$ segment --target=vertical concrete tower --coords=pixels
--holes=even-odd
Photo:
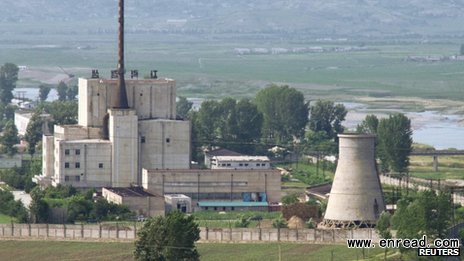
[[[339,158],[334,180],[331,190],[327,208],[322,225],[330,228],[356,228],[371,227],[375,226],[380,214],[385,208],[383,196],[375,160],[375,135],[363,134],[339,134]]]

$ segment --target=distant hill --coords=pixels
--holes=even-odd
[[[426,35],[464,35],[464,1],[458,0],[292,0],[235,0],[231,1],[209,0],[126,0],[128,30],[150,30],[219,33],[245,33],[249,32],[272,33],[304,33],[316,35],[361,36],[373,37],[395,35]],[[1,14],[0,22],[19,25],[30,25],[53,24],[57,27],[68,24],[83,23],[78,29],[91,30],[96,27],[105,30],[110,28],[117,14],[117,0],[1,0],[0,5]],[[0,29],[0,33],[9,30],[14,29],[13,27]],[[54,30],[49,26],[47,30]]]

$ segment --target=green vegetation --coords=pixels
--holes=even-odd
[[[152,260],[156,261],[173,260],[189,260],[194,261],[199,260],[199,255],[194,243],[200,239],[200,231],[198,226],[194,221],[194,217],[188,216],[181,212],[173,211],[164,216],[158,216],[145,222],[143,228],[138,233],[138,238],[135,243],[135,248],[134,255],[136,260]]]
[[[0,189],[0,214],[6,215],[7,216],[14,217],[14,221],[18,222],[23,223],[27,222],[29,220],[28,213],[27,209],[24,206],[21,201],[15,201],[12,193],[8,191],[5,191]]]
[[[11,223],[12,220],[14,220],[14,218],[10,216],[5,215],[0,213],[0,224],[4,224]]]
[[[224,257],[233,257],[233,260],[279,260],[279,252],[283,260],[289,261],[296,260],[331,260],[332,255],[334,260],[353,260],[362,259],[363,255],[371,260],[383,260],[383,250],[379,248],[369,249],[349,249],[344,245],[303,244],[281,243],[231,244],[197,244],[197,248],[202,261],[217,261],[224,260]],[[6,260],[64,260],[106,260],[110,261],[123,260],[131,260],[133,257],[134,243],[99,243],[91,242],[87,243],[77,242],[37,241],[0,241],[0,256]]]
[[[414,177],[437,180],[438,179],[464,179],[464,174],[463,170],[464,166],[464,156],[440,156],[438,159],[438,172],[435,172],[433,168],[433,160],[432,156],[411,156],[410,161],[410,175]]]
[[[201,211],[193,213],[192,214],[195,218],[197,220],[236,220],[242,217],[246,218],[246,219],[259,216],[263,218],[264,219],[272,219],[278,217],[280,214],[280,212],[273,212],[251,211],[232,211],[221,214],[218,212],[205,210],[207,211]]]
[[[24,159],[22,167],[16,167],[8,169],[4,169],[0,170],[0,180],[1,180],[14,189],[29,191],[37,185],[32,182],[32,177],[38,173],[41,173],[42,169],[42,159],[35,159],[27,161]]]
[[[289,170],[291,177],[298,180],[303,183],[307,185],[315,185],[324,183],[328,182],[332,180],[334,176],[335,167],[334,163],[328,162],[330,161],[321,160],[319,164],[315,163],[310,163],[299,161],[298,163],[294,163],[278,164],[277,167],[283,168]]]
[[[60,185],[56,187],[49,187],[42,191],[38,186],[31,191],[32,203],[31,211],[32,221],[36,223],[40,223],[53,222],[48,215],[48,209],[53,208],[63,208],[67,209],[67,215],[62,217],[62,220],[55,220],[54,222],[62,222],[75,223],[76,221],[83,222],[90,220],[94,222],[99,221],[130,220],[134,215],[128,208],[127,206],[110,203],[103,199],[93,200],[92,196],[95,191],[93,190],[89,190],[85,192],[80,192],[70,186],[62,186]]]

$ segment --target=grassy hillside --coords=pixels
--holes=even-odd
[[[203,32],[238,32],[287,33],[302,32],[320,35],[354,35],[377,36],[381,34],[409,35],[416,34],[426,35],[435,34],[446,34],[451,35],[460,34],[464,19],[464,2],[451,0],[412,0],[408,1],[398,0],[385,1],[381,0],[280,0],[270,1],[262,0],[248,1],[244,0],[228,1],[190,0],[126,0],[127,20],[130,25],[129,30],[161,30]],[[97,1],[83,0],[77,4],[73,1],[47,0],[2,0],[0,4],[0,10],[6,10],[0,18],[4,22],[12,22],[18,25],[32,23],[43,26],[42,31],[62,30],[68,23],[79,21],[81,26],[73,28],[74,31],[99,30],[104,31],[113,28],[107,24],[117,15],[117,2],[112,0],[101,0]],[[9,27],[3,27],[2,31],[8,31]],[[94,23],[85,23],[90,19]],[[52,22],[52,27],[45,26]]]

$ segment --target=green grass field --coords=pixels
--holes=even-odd
[[[279,260],[279,250],[282,260],[330,260],[333,256],[333,260],[360,260],[363,256],[363,251],[360,249],[349,249],[343,245],[296,244],[284,243],[228,244],[198,244],[198,249],[201,256],[201,260],[209,261],[236,260]],[[2,260],[102,260],[132,260],[133,243],[92,243],[45,241],[0,241],[0,256]],[[380,248],[364,250],[364,256],[370,260],[379,260],[383,252]]]
[[[412,156],[410,160],[410,175],[414,177],[422,178],[427,179],[464,179],[464,156],[440,156],[438,159],[439,164],[438,167],[438,172],[435,172],[432,165],[433,164],[433,160],[431,156]]]
[[[360,52],[318,53],[247,55],[242,56],[234,54],[234,48],[269,48],[279,47],[288,48],[317,46],[328,47],[349,45],[354,47],[355,43],[333,45],[314,42],[294,42],[272,39],[260,41],[255,39],[248,40],[231,35],[220,36],[216,39],[205,39],[199,36],[179,35],[148,35],[128,34],[127,39],[126,65],[128,69],[140,69],[141,76],[149,74],[149,70],[158,69],[160,76],[173,78],[178,81],[178,94],[190,97],[217,98],[228,96],[237,97],[252,97],[260,88],[269,83],[286,83],[299,89],[309,98],[324,97],[349,99],[355,96],[372,96],[376,97],[397,96],[410,96],[428,98],[446,98],[456,100],[464,99],[464,92],[461,87],[464,74],[464,63],[456,61],[430,62],[412,62],[404,60],[407,56],[422,55],[438,55],[449,56],[457,53],[460,43],[424,44],[400,44],[374,43],[366,44],[373,50]],[[0,43],[0,63],[10,62],[31,67],[53,69],[62,74],[58,66],[62,66],[72,73],[82,76],[89,76],[91,68],[98,68],[102,77],[108,77],[110,69],[114,69],[117,58],[115,35],[94,35],[82,33],[75,35],[14,35],[6,43]],[[23,81],[19,85],[37,85],[37,82]],[[90,45],[91,49],[85,50],[76,48],[83,45]],[[38,45],[57,45],[46,49]]]
[[[3,214],[0,214],[0,224],[4,224],[11,223],[11,219],[12,219],[11,217]]]

